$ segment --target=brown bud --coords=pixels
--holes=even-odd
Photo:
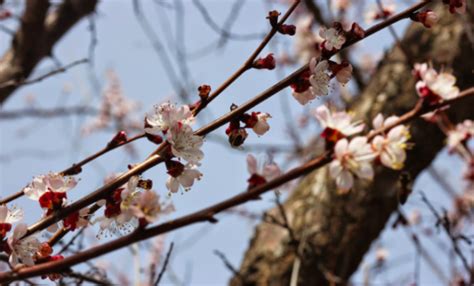
[[[149,134],[150,133],[145,133],[146,138],[150,141],[156,144],[161,144],[163,142],[163,138],[161,136],[157,135]]]
[[[236,147],[241,146],[245,141],[248,136],[248,134],[244,128],[233,129],[229,134],[229,144],[230,142],[231,146]]]
[[[125,131],[119,131],[112,139],[107,145],[108,148],[112,148],[124,143],[127,141],[127,135]]]
[[[278,18],[280,14],[278,11],[274,10],[272,12],[271,10],[266,18],[270,20],[269,21],[272,27],[276,27],[278,23]]]
[[[200,97],[202,101],[206,101],[210,93],[211,89],[212,88],[208,85],[202,85],[198,87],[199,97]]]

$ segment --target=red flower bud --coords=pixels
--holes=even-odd
[[[278,32],[282,33],[280,34],[288,35],[292,36],[295,35],[296,31],[296,26],[294,25],[289,25],[283,24],[278,27]]]
[[[150,133],[145,133],[146,138],[150,141],[156,144],[161,144],[163,142],[163,138],[161,136],[157,135],[149,134]]]
[[[253,64],[253,68],[260,69],[265,69],[272,70],[274,69],[276,65],[275,60],[272,53],[270,53],[264,58],[260,58],[256,60]]]
[[[361,39],[365,37],[365,30],[360,26],[356,23],[354,22],[351,27],[351,29],[349,32],[349,37],[356,39]]]
[[[127,141],[127,135],[125,131],[119,131],[107,145],[108,148],[112,148],[124,143]]]
[[[238,128],[240,129],[235,129],[231,131],[228,135],[229,135],[229,138],[228,139],[231,146],[236,147],[241,146],[245,141],[248,136],[248,134],[244,128]]]
[[[206,101],[210,93],[211,89],[212,88],[208,85],[202,85],[198,87],[199,97],[200,97],[202,101]]]
[[[255,187],[266,183],[267,182],[265,178],[257,174],[252,174],[250,178],[247,180],[249,184],[248,186],[248,190],[250,190]]]
[[[278,18],[280,14],[278,11],[274,10],[272,12],[271,10],[266,18],[270,20],[269,21],[272,27],[276,27],[278,23]]]

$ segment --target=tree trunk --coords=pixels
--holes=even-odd
[[[300,245],[291,242],[287,229],[275,225],[263,222],[257,227],[241,266],[240,275],[232,278],[230,285],[289,285],[294,266],[300,264],[297,279],[299,285],[346,284],[351,275],[356,271],[365,253],[384,228],[390,216],[398,208],[397,195],[399,173],[377,166],[375,179],[371,184],[358,181],[352,191],[344,195],[338,194],[326,168],[320,169],[305,177],[283,205],[292,229]],[[473,19],[448,14],[445,7],[438,7],[437,11],[440,16],[440,22],[430,29],[426,29],[419,23],[411,24],[402,40],[403,47],[408,50],[416,62],[432,61],[437,68],[442,67],[453,70],[458,79],[458,86],[462,89],[474,86],[474,63],[472,59],[473,43],[467,35],[473,31]],[[364,116],[367,123],[379,112],[386,116],[403,114],[414,106],[418,98],[415,91],[415,81],[403,53],[395,46],[391,51],[387,53],[377,72],[360,96],[351,104],[350,109],[360,116]],[[405,169],[414,179],[428,166],[443,147],[445,138],[436,125],[418,119],[410,124],[414,147],[409,151]],[[455,122],[467,117],[474,117],[473,108],[474,100],[470,99],[451,107],[448,115]],[[278,218],[282,216],[277,208],[267,212]],[[296,248],[300,248],[299,259],[295,259]]]

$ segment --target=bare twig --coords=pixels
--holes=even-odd
[[[28,108],[13,110],[0,110],[0,119],[13,119],[33,117],[34,118],[48,118],[65,116],[80,115],[97,115],[98,111],[92,107],[84,106],[74,106],[70,107],[60,107],[48,109],[44,109],[32,107]]]
[[[234,276],[239,277],[239,280],[240,278],[242,282],[245,281],[243,276],[239,272],[231,263],[225,255],[224,253],[218,250],[214,250],[214,254],[221,259],[225,266]]]
[[[170,259],[171,255],[174,245],[174,244],[175,243],[171,242],[169,249],[167,253],[161,270],[159,273],[157,278],[154,283],[155,286],[159,285],[159,283],[161,280],[165,272]]]
[[[452,243],[455,252],[461,260],[464,268],[471,277],[474,275],[474,271],[469,264],[467,259],[459,247],[458,242],[458,237],[452,231],[451,225],[448,217],[446,216],[442,217],[438,212],[433,205],[428,199],[426,195],[421,191],[420,193],[423,201],[428,207],[437,220],[437,225],[441,225],[445,231]]]
[[[67,65],[58,68],[39,76],[36,78],[29,80],[23,80],[25,79],[17,80],[11,80],[1,83],[0,84],[0,89],[1,89],[14,86],[15,87],[37,83],[45,79],[60,73],[64,73],[65,72],[69,69],[75,66],[88,62],[88,59],[82,59],[73,62]]]

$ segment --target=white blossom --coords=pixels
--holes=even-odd
[[[154,191],[150,190],[145,190],[138,195],[134,200],[131,206],[130,205],[130,210],[135,217],[139,219],[143,219],[150,223],[151,223],[157,219],[159,215],[170,213],[173,209],[172,205],[167,206],[163,206],[160,201],[159,195],[157,195]]]
[[[456,78],[452,75],[448,73],[443,72],[438,74],[438,72],[432,68],[428,68],[423,65],[415,66],[415,71],[417,71],[421,79],[416,83],[416,89],[420,97],[427,97],[431,98],[433,95],[437,98],[442,100],[446,100],[454,98],[459,95],[459,88],[455,86]]]
[[[458,124],[457,123],[456,127],[448,132],[447,143],[449,149],[452,150],[462,142],[470,138],[474,137],[474,122],[468,119]]]
[[[292,95],[301,105],[305,105],[316,98],[317,97],[315,93],[314,94],[311,87],[306,90],[307,91],[301,92],[296,92],[294,91],[293,90]]]
[[[194,123],[194,118],[189,106],[185,105],[177,107],[173,104],[169,102],[166,102],[161,104],[154,107],[154,112],[146,116],[146,123],[151,127],[146,127],[145,130],[148,133],[157,135],[160,131],[165,133],[171,128],[176,125],[181,124],[190,124]]]
[[[342,191],[347,191],[352,188],[354,181],[354,175],[363,179],[372,180],[374,174],[372,166],[372,162],[375,156],[370,145],[367,141],[366,137],[359,136],[352,139],[349,144],[347,139],[342,139],[337,142],[334,149],[335,155],[334,160],[330,163],[329,168],[330,175],[336,182],[337,187]]]
[[[174,155],[187,161],[192,164],[198,165],[203,158],[204,154],[201,149],[201,147],[203,144],[203,138],[200,136],[194,135],[193,131],[189,125],[181,125],[177,124],[177,125],[172,126],[168,135],[168,140],[171,145],[173,155]]]
[[[175,193],[179,190],[180,186],[182,186],[185,190],[189,190],[193,185],[195,181],[196,180],[200,180],[201,176],[202,178],[202,173],[197,170],[196,167],[190,164],[184,165],[184,169],[181,174],[176,177],[170,176],[168,178],[166,184],[166,186],[170,192]]]
[[[77,183],[74,177],[67,176],[63,176],[59,174],[49,173],[50,174],[36,176],[33,180],[28,186],[23,189],[24,195],[33,200],[38,200],[45,193],[49,191],[57,193],[61,193],[66,192],[76,186]]]
[[[327,95],[329,91],[329,84],[330,78],[328,74],[327,75],[329,65],[327,60],[322,60],[324,61],[317,62],[315,58],[313,58],[310,63],[311,76],[310,76],[309,80],[311,84],[312,91],[316,96],[320,96]]]
[[[7,241],[10,248],[11,252],[9,259],[10,264],[14,267],[20,263],[30,266],[34,265],[34,261],[33,257],[39,249],[41,245],[39,241],[35,236],[31,235],[25,238],[21,239],[27,232],[27,225],[22,223],[16,226],[11,237],[9,237]]]
[[[252,128],[255,133],[260,136],[265,134],[270,128],[270,126],[267,121],[270,117],[271,119],[271,115],[267,113],[260,112],[256,114],[256,118],[257,122],[255,124]]]
[[[364,129],[364,124],[359,122],[352,122],[353,116],[346,112],[336,112],[332,113],[324,104],[316,108],[315,116],[319,121],[323,128],[329,128],[337,131],[341,133],[345,136],[350,136],[356,134],[360,132]]]
[[[345,36],[339,31],[335,28],[331,28],[327,29],[326,27],[321,27],[319,31],[319,34],[324,40],[323,44],[322,44],[325,49],[330,51],[334,49],[339,50],[345,42],[346,40]]]
[[[23,219],[24,213],[22,209],[13,207],[14,208],[9,209],[6,205],[0,205],[0,224],[4,224],[4,223],[8,224],[12,224],[19,221]]]
[[[372,142],[372,146],[375,152],[379,157],[382,164],[387,167],[392,169],[399,170],[403,168],[403,165],[406,159],[406,151],[407,145],[406,143],[410,137],[410,134],[407,127],[403,125],[399,125],[390,129],[387,134],[375,136]],[[373,125],[375,129],[379,129],[385,126],[388,126],[396,122],[399,118],[396,116],[389,117],[384,121],[383,115],[379,114],[373,119]]]

